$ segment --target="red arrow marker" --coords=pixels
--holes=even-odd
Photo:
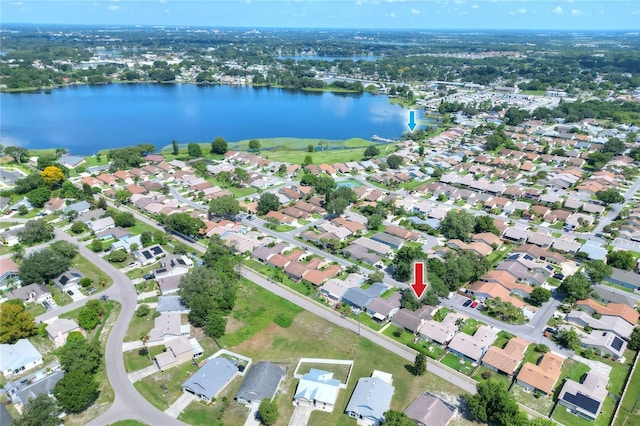
[[[411,286],[417,298],[420,299],[424,293],[427,287],[427,285],[424,280],[424,263],[420,262],[416,262],[414,265],[414,282]]]

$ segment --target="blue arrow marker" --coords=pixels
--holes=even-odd
[[[413,131],[417,125],[415,121],[415,111],[410,111],[409,121],[408,126],[411,132],[412,131]]]

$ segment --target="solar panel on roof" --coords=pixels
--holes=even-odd
[[[614,337],[613,341],[611,345],[614,348],[618,351],[620,350],[623,344],[623,340],[617,337]]]
[[[580,393],[575,394],[565,393],[564,400],[577,406],[595,415],[598,413],[598,409],[600,405],[599,402]]]
[[[152,254],[147,251],[145,251],[142,253],[145,258],[148,259],[152,258],[153,257]]]
[[[533,260],[533,257],[529,255],[526,255],[523,257],[527,260]]]
[[[508,260],[514,260],[518,259],[519,255],[515,254],[517,255],[512,255],[508,257]]]
[[[156,255],[162,254],[162,248],[158,246],[150,248],[152,249],[150,250]]]
[[[546,268],[547,269],[551,271],[554,271],[553,267],[551,265],[547,265]]]

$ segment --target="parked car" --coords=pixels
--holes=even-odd
[[[148,273],[143,276],[143,278],[146,280],[151,280],[155,278],[154,274],[152,273]]]
[[[478,307],[479,302],[477,301],[475,301],[471,303],[470,308],[476,308],[477,305]]]
[[[69,296],[73,296],[74,294],[75,293],[71,290],[68,290],[66,291]]]
[[[479,303],[476,308],[477,310],[481,311],[483,309],[484,305],[481,303]]]
[[[559,331],[555,328],[550,327],[546,327],[544,330],[544,332],[549,333],[553,335],[556,335],[558,332]]]
[[[565,276],[563,274],[559,273],[555,273],[554,275],[553,273],[553,278],[557,279],[561,281],[564,280]]]
[[[42,302],[43,305],[47,311],[51,311],[52,307],[51,306],[48,302],[44,301],[46,302]]]
[[[464,307],[468,307],[472,302],[472,300],[468,299],[470,300],[466,300],[463,304]]]

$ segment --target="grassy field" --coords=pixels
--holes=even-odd
[[[281,270],[275,268],[261,263],[253,259],[250,259],[244,262],[244,266],[248,267],[261,274],[283,284],[292,289],[306,296],[312,295],[315,291],[311,286],[307,286],[301,281],[293,281]]]
[[[164,352],[164,348],[163,344],[158,346],[152,346],[148,348],[151,360],[149,358],[146,352],[147,349],[143,348],[125,352],[123,354],[125,369],[128,373],[130,372],[137,371],[152,365],[154,357],[163,352]]]
[[[517,401],[534,410],[546,416],[548,416],[554,404],[553,398],[549,396],[541,396],[538,398],[535,397],[533,392],[528,392],[521,385],[514,384],[511,390]]]
[[[310,153],[305,150],[291,150],[281,149],[261,153],[265,158],[274,161],[286,162],[294,164],[302,164],[307,156],[311,156],[312,164],[321,164],[326,163],[331,164],[339,162],[361,161],[363,158],[364,148],[355,148],[351,149],[339,149],[333,150],[317,151]]]
[[[393,374],[395,391],[392,409],[401,410],[414,398],[427,389],[453,402],[462,394],[462,390],[429,373],[416,379],[410,372],[411,363],[383,350],[367,340],[361,338],[352,332],[336,327],[319,317],[304,311],[294,305],[247,281],[243,281],[240,286],[236,305],[228,321],[226,335],[219,339],[220,344],[225,348],[253,358],[254,362],[264,360],[275,362],[287,369],[287,376],[282,387],[283,391],[277,399],[280,415],[277,425],[287,425],[293,410],[291,399],[297,383],[291,376],[300,357],[310,357],[354,360],[354,368],[347,389],[340,392],[334,413],[313,412],[309,425],[346,424],[356,424],[342,413],[359,377],[368,377],[376,369]],[[215,424],[216,420],[225,425],[242,425],[247,414],[244,408],[231,401],[242,380],[235,379],[217,401],[209,407],[198,402],[190,405],[179,418],[192,424]],[[167,376],[158,381],[154,375],[134,385],[157,407],[165,408],[179,396],[179,386],[191,373],[190,364],[162,374]],[[283,316],[292,321],[286,329],[279,325],[274,320]]]
[[[485,323],[478,321],[472,318],[469,318],[465,320],[465,324],[462,329],[461,331],[466,334],[473,336],[473,335],[481,325],[486,325]]]
[[[85,276],[89,278],[93,281],[93,285],[97,287],[98,282],[101,278],[106,279],[106,285],[100,289],[108,288],[113,282],[112,278],[103,272],[86,258],[78,254],[73,260],[72,267],[76,268]]]
[[[154,326],[154,311],[155,311],[152,307],[147,315],[141,318],[134,314],[134,315],[130,323],[125,336],[124,341],[137,341],[140,339],[141,333],[145,332],[149,332]]]
[[[449,353],[444,356],[440,362],[445,365],[459,372],[468,376],[471,375],[474,368],[471,363],[451,353]]]
[[[640,424],[640,368],[636,367],[633,376],[629,378],[630,382],[629,385],[622,401],[618,416],[615,423],[615,426],[628,426]]]
[[[258,139],[261,145],[261,150],[274,150],[278,149],[301,150],[307,151],[308,146],[312,145],[315,149],[319,149],[319,144],[322,139],[304,138],[281,137],[277,138],[270,138]],[[361,138],[352,138],[345,140],[323,140],[328,144],[328,148],[346,148],[365,147],[374,143]],[[242,140],[235,142],[228,142],[229,149],[248,151],[249,140]],[[262,151],[263,155],[267,152]]]
[[[107,425],[108,426],[148,426],[148,424],[135,420],[123,420]]]

